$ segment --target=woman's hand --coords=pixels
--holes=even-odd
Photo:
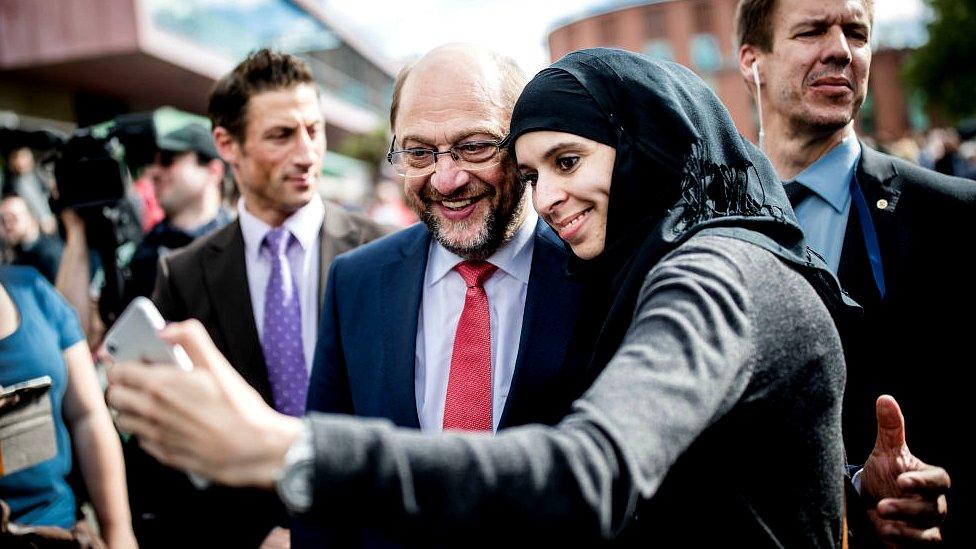
[[[120,413],[115,422],[120,430],[137,435],[141,448],[163,463],[233,486],[252,486],[272,489],[278,477],[286,451],[298,436],[302,426],[299,419],[280,414],[268,406],[256,391],[246,383],[219,352],[200,323],[193,319],[167,326],[159,335],[168,342],[182,345],[195,367],[189,373],[171,365],[118,364],[109,371],[110,387],[107,394],[108,403]]]

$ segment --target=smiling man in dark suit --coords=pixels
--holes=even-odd
[[[315,81],[308,67],[297,57],[262,49],[248,57],[214,86],[209,107],[218,153],[230,167],[241,193],[236,221],[162,260],[153,297],[164,318],[172,321],[193,318],[200,320],[220,349],[252,387],[279,412],[302,416],[320,306],[329,266],[335,256],[379,236],[383,232],[374,222],[349,214],[320,198],[317,188],[326,147],[324,122]],[[186,480],[167,471],[131,484],[130,491],[147,505],[135,518],[142,528],[142,545],[173,547],[174,540],[190,540],[201,546],[255,547],[272,533],[270,540],[287,541],[288,532],[275,527],[288,524],[282,507],[271,495],[214,487],[201,490],[192,489]]]
[[[873,8],[872,0],[830,0],[816,3],[799,0],[742,0],[738,7],[737,27],[740,50],[740,72],[751,88],[759,84],[765,134],[765,151],[784,183],[810,247],[835,271],[843,288],[864,307],[864,318],[855,326],[841,327],[848,369],[843,428],[848,457],[855,460],[867,455],[874,441],[874,399],[883,392],[896,396],[909,422],[908,441],[916,454],[944,467],[952,476],[951,510],[944,528],[947,544],[971,548],[976,530],[968,519],[973,508],[972,461],[955,424],[970,425],[974,419],[963,372],[973,361],[966,341],[972,337],[971,322],[964,321],[976,307],[972,254],[976,205],[976,182],[944,176],[881,153],[860,142],[854,132],[854,120],[866,94],[870,67]],[[914,530],[891,524],[892,541],[904,532],[909,540],[937,538],[938,529]],[[871,505],[880,494],[864,494]],[[895,517],[909,510],[892,508]]]
[[[389,159],[404,182],[408,202],[424,222],[337,258],[330,273],[308,401],[308,409],[390,419],[398,425],[433,432],[449,429],[492,431],[526,423],[554,423],[567,412],[573,396],[575,368],[567,360],[578,308],[579,287],[566,277],[566,251],[561,241],[530,207],[525,184],[518,180],[505,151],[498,146],[507,133],[511,111],[526,79],[514,62],[492,52],[457,44],[436,49],[397,76],[390,120],[395,135]],[[295,545],[310,546],[316,544],[296,534]],[[366,532],[365,545],[381,541]],[[359,544],[364,540],[345,538],[341,544]]]

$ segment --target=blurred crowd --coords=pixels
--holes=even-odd
[[[906,136],[894,141],[878,143],[879,149],[908,161],[943,174],[971,179],[976,179],[976,133],[961,124],[960,129],[955,127],[933,127],[923,132],[918,132],[911,136]],[[875,142],[868,136],[862,137],[869,142]]]

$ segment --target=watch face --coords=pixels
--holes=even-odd
[[[314,464],[311,459],[301,459],[287,466],[279,484],[279,495],[287,507],[294,512],[305,512],[311,507],[312,495],[311,479]]]
[[[312,499],[312,477],[314,469],[314,454],[311,431],[306,421],[299,437],[288,450],[285,456],[283,469],[277,487],[279,496],[288,509],[293,512],[300,513],[307,511],[311,507]]]
[[[299,465],[298,470],[293,474],[289,476],[287,489],[297,496],[306,497],[310,494],[310,488],[309,483],[310,477],[308,468]]]

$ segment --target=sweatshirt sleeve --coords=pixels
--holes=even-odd
[[[675,461],[705,429],[734,406],[748,384],[754,344],[749,311],[751,300],[739,269],[729,256],[705,246],[677,251],[656,266],[645,279],[630,326],[621,347],[587,392],[574,403],[571,414],[555,427],[527,426],[490,434],[450,434],[435,436],[394,428],[389,422],[317,414],[311,417],[316,456],[312,520],[326,523],[353,521],[397,535],[435,535],[448,538],[460,531],[498,537],[499,529],[546,540],[565,539],[577,544],[615,536],[632,516],[638,499],[652,496]]]

